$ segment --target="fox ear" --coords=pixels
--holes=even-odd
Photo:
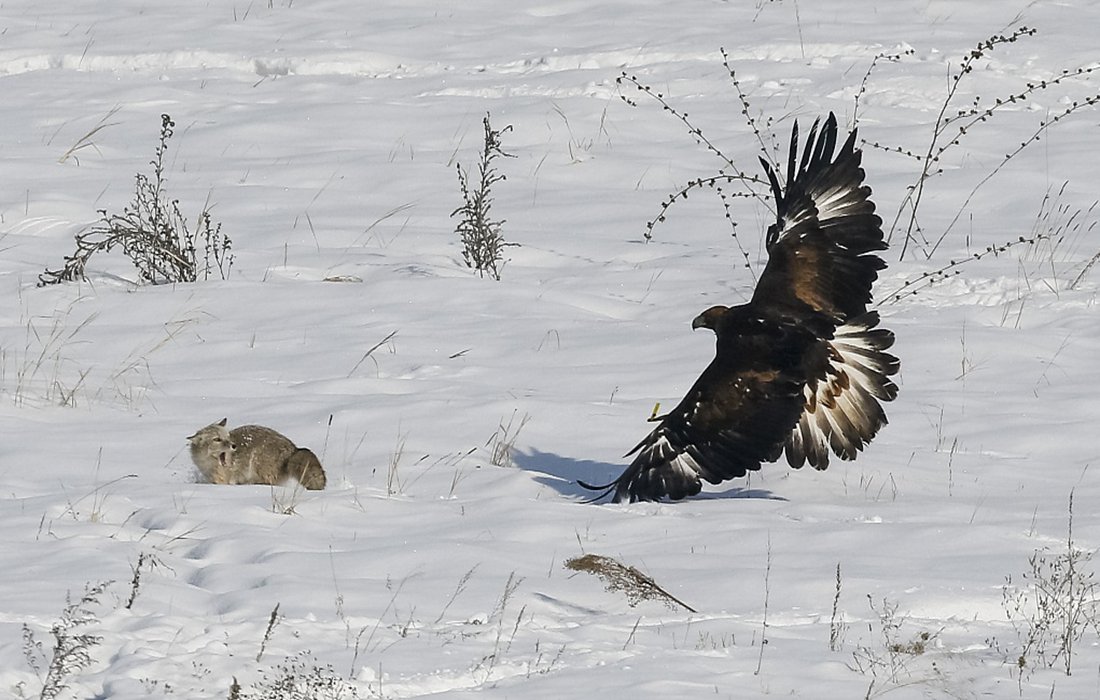
[[[227,425],[227,418],[224,418],[219,422],[216,424],[223,427]]]

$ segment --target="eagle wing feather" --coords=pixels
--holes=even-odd
[[[802,411],[802,383],[798,377],[779,370],[762,370],[733,365],[716,358],[706,369],[679,404],[666,415],[658,426],[626,455],[635,457],[630,466],[614,484],[616,501],[655,500],[665,497],[675,500],[699,493],[703,481],[715,484],[758,470],[762,462],[775,459],[775,445],[780,444]]]

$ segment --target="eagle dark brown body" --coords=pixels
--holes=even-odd
[[[797,123],[793,129],[785,191],[769,164],[762,160],[776,200],[777,220],[765,238],[769,259],[749,303],[735,307],[713,306],[694,319],[693,328],[708,328],[716,333],[716,356],[684,397],[630,453],[635,460],[618,479],[602,488],[617,501],[680,499],[700,492],[703,480],[714,484],[741,476],[786,453],[789,464],[826,469],[830,453],[851,460],[887,421],[880,403],[894,399],[898,390],[889,377],[899,370],[899,360],[885,351],[893,345],[894,334],[878,327],[878,313],[868,310],[872,286],[885,262],[874,253],[886,248],[879,218],[864,179],[854,130],[836,153],[837,123],[831,114],[821,129],[815,121],[799,160]]]

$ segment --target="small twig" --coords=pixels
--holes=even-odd
[[[841,565],[839,561],[836,567],[835,590],[830,621],[830,630],[829,649],[834,652],[839,651],[844,625],[839,619],[839,605],[841,594],[841,586],[842,582],[841,573]]]
[[[278,610],[281,605],[277,602],[272,611],[256,658],[256,662],[260,661],[265,651],[267,645],[279,620]]]
[[[136,599],[140,586],[141,574],[143,566],[147,563],[150,570],[158,567],[161,563],[157,557],[145,552],[139,554],[137,563],[131,567],[133,574],[131,582],[131,592],[124,606],[127,610],[131,609]]]
[[[441,622],[450,607],[466,588],[470,580],[480,565],[475,563],[463,576],[460,580],[450,598],[441,611],[439,615],[435,620],[433,624],[437,624]]]
[[[765,589],[761,636],[761,642],[758,655],[758,660],[754,675],[759,675],[761,671],[764,649],[768,642],[767,636],[768,622],[768,613],[770,594],[770,575],[772,559],[771,541],[769,532],[767,543],[766,564],[764,584]]]
[[[364,353],[364,354],[348,373],[347,377],[350,378],[367,358],[371,357],[373,352],[394,338],[398,331],[394,330],[387,335]]]

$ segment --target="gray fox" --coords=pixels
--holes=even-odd
[[[226,426],[227,419],[204,427],[189,437],[192,461],[208,482],[218,484],[261,484],[280,485],[292,477],[308,490],[320,490],[326,486],[326,475],[316,455],[308,449],[296,447],[291,440],[274,430],[259,425],[247,425],[228,430]]]

